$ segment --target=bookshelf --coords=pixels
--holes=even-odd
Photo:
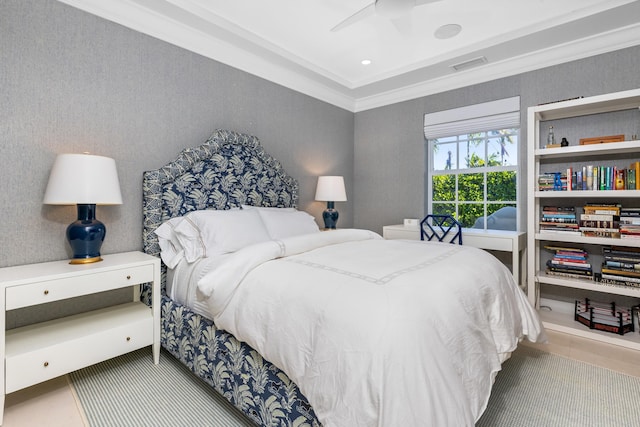
[[[560,246],[583,249],[588,252],[594,275],[600,272],[600,264],[603,259],[602,248],[616,246],[623,248],[640,248],[640,239],[596,237],[586,237],[579,233],[542,230],[540,224],[544,206],[574,207],[578,218],[586,204],[619,204],[625,207],[640,207],[640,189],[608,190],[539,191],[539,179],[541,175],[568,170],[580,170],[588,165],[602,165],[620,168],[629,168],[631,163],[640,160],[640,141],[637,136],[640,132],[640,89],[626,91],[530,107],[528,111],[527,191],[527,248],[527,292],[531,303],[535,305],[546,328],[625,347],[640,350],[640,333],[636,324],[636,330],[623,335],[593,330],[574,320],[574,301],[586,297],[605,302],[621,300],[624,305],[640,305],[640,287],[608,285],[595,281],[591,277],[577,278],[546,274],[546,263],[552,256],[544,246]],[[548,126],[553,126],[557,138],[569,135],[570,146],[557,148],[544,148]],[[625,141],[583,145],[577,144],[580,138],[618,134],[625,135]]]

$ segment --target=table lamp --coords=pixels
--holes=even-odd
[[[101,261],[100,249],[105,237],[106,231],[105,225],[95,218],[96,204],[109,205],[122,204],[122,200],[115,161],[109,157],[86,154],[62,154],[58,155],[51,170],[44,198],[43,204],[60,205],[77,205],[77,220],[67,227],[66,236],[72,249],[73,255],[70,264],[83,264]]]
[[[338,211],[334,207],[334,202],[339,201],[347,201],[343,176],[319,176],[317,186],[315,197],[315,201],[327,201],[327,209],[323,211],[323,217],[326,229],[336,229],[336,225],[339,215]]]

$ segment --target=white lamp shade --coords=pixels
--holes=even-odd
[[[115,161],[111,158],[86,154],[59,154],[55,161],[51,171],[43,203],[57,205],[92,204],[113,205],[122,204],[122,200]]]
[[[320,201],[347,201],[347,199],[343,176],[319,176],[317,186],[315,197],[315,200]]]

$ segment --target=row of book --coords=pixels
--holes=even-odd
[[[567,168],[566,171],[541,173],[538,178],[538,187],[539,191],[579,191],[588,190],[597,191],[620,190],[640,190],[640,162],[633,162],[628,169],[615,166],[605,166],[589,165],[578,168]]]
[[[597,281],[603,284],[622,286],[640,287],[640,248],[611,246],[603,248],[603,261],[599,272],[594,272],[593,267],[588,258],[588,253],[581,248],[567,247],[549,245],[544,248],[553,252],[553,257],[547,261],[545,271],[548,275]]]
[[[613,246],[608,248],[603,248],[603,256],[604,260],[601,269],[601,273],[597,275],[596,280],[605,284],[627,286],[640,287],[640,248],[626,247],[617,247]]]
[[[583,206],[583,213],[577,214],[575,207],[544,206],[539,224],[540,232],[552,232],[567,233],[589,237],[616,238],[640,238],[640,208],[624,208],[618,204],[606,204],[590,203]]]

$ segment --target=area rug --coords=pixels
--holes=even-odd
[[[521,345],[510,359],[503,364],[503,369],[498,373],[486,411],[476,425],[478,427],[540,427],[544,426],[573,427],[609,427],[636,426],[640,425],[640,378],[626,375],[534,349]]]
[[[497,377],[488,406],[476,427],[539,427],[543,426],[582,427],[616,427],[640,425],[640,379],[530,348],[522,345],[504,365]],[[214,427],[237,427],[254,426],[242,414],[163,349],[160,365],[153,365],[148,347],[70,374],[72,385],[91,427],[122,426],[142,427],[183,426]]]

